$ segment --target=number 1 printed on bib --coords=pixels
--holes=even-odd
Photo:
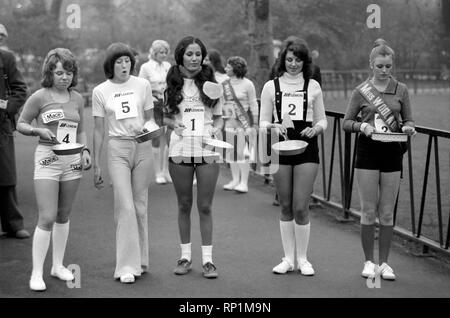
[[[183,116],[183,124],[185,125],[186,129],[183,130],[183,136],[202,136],[204,127],[204,106],[194,106],[192,107],[188,107],[184,109]]]

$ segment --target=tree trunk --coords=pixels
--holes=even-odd
[[[250,46],[251,46],[249,65],[249,73],[248,77],[254,82],[258,98],[260,94],[264,83],[269,80],[270,70],[274,61],[273,52],[273,42],[272,25],[270,15],[270,0],[246,0],[246,9],[248,20],[249,31],[248,33]]]

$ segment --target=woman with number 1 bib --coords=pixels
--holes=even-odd
[[[46,291],[46,285],[43,279],[43,266],[49,246],[51,237],[53,249],[51,275],[65,281],[70,281],[74,279],[72,272],[62,265],[69,233],[69,217],[82,175],[82,170],[90,169],[91,163],[89,148],[84,148],[80,154],[64,155],[56,155],[52,150],[52,146],[56,143],[81,143],[86,145],[86,134],[84,128],[84,101],[81,95],[72,89],[77,85],[78,66],[75,57],[68,49],[58,48],[48,52],[44,62],[42,76],[41,88],[28,98],[18,121],[17,129],[21,133],[28,136],[39,136],[39,143],[35,152],[34,184],[39,214],[38,223],[33,236],[32,256],[33,268],[29,285],[30,289],[36,291]],[[36,128],[30,124],[36,119]]]
[[[148,120],[154,127],[152,93],[150,83],[145,79],[130,75],[134,68],[135,60],[133,53],[127,45],[122,43],[113,43],[106,50],[106,58],[104,62],[104,70],[107,80],[94,88],[92,96],[92,113],[94,117],[94,141],[93,145],[94,165],[94,184],[100,190],[103,186],[102,171],[100,165],[100,160],[104,138],[104,130],[105,120],[108,124],[108,171],[112,181],[114,197],[114,218],[116,225],[116,267],[114,273],[114,278],[119,279],[121,283],[134,283],[136,278],[148,270],[148,222],[147,218],[148,198],[148,190],[150,182],[152,149],[151,142],[137,143],[134,137],[139,134],[146,131],[144,125]]]
[[[283,134],[291,140],[301,140],[306,141],[308,145],[303,153],[295,155],[280,155],[277,170],[274,175],[274,180],[281,206],[280,229],[284,255],[282,262],[273,268],[273,272],[277,274],[284,274],[294,270],[295,260],[295,252],[297,252],[297,267],[302,275],[310,276],[315,274],[312,264],[307,260],[307,252],[310,234],[309,202],[319,165],[319,152],[317,138],[327,128],[327,124],[321,88],[318,82],[311,78],[311,58],[308,47],[304,41],[293,40],[288,42],[280,55],[280,62],[277,69],[277,77],[264,85],[261,96],[260,127],[273,129],[278,135]],[[277,164],[275,159],[272,155],[272,164]]]
[[[181,256],[174,271],[178,275],[187,274],[191,268],[191,223],[190,216],[193,198],[192,191],[194,173],[197,179],[197,203],[200,220],[200,228],[202,244],[202,260],[203,276],[207,278],[216,278],[218,274],[212,259],[212,232],[213,228],[212,217],[212,204],[219,171],[216,153],[207,150],[202,147],[202,138],[214,136],[219,133],[222,127],[222,106],[219,100],[220,92],[215,99],[207,95],[203,89],[205,82],[214,86],[211,82],[216,82],[212,68],[207,65],[203,65],[203,61],[207,54],[206,46],[200,40],[191,36],[187,36],[178,43],[174,52],[176,64],[170,68],[167,76],[166,105],[166,115],[165,122],[174,130],[170,139],[169,152],[169,170],[178,199],[178,221],[181,244]]]
[[[383,39],[377,39],[370,54],[369,63],[372,74],[373,75],[354,90],[349,102],[342,128],[347,132],[360,132],[357,145],[355,166],[356,178],[361,204],[361,239],[365,260],[362,276],[366,278],[375,276],[377,269],[374,259],[374,234],[376,217],[379,217],[379,272],[383,279],[392,280],[396,278],[393,269],[387,264],[394,224],[393,213],[400,182],[400,177],[402,168],[403,154],[402,148],[399,142],[384,142],[372,139],[373,133],[395,133],[402,132],[412,136],[415,132],[408,92],[406,85],[395,80],[391,75],[394,64],[394,52]],[[362,122],[357,121],[358,114],[362,116]]]

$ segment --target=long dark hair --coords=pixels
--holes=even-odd
[[[221,56],[218,50],[212,49],[208,52],[208,56],[211,64],[214,70],[220,73],[225,74],[226,72],[224,68]]]
[[[286,71],[286,66],[285,61],[287,52],[292,51],[294,55],[303,61],[303,68],[302,70],[305,81],[310,79],[312,74],[312,67],[311,69],[312,59],[308,47],[305,41],[298,39],[294,39],[287,42],[285,47],[280,53],[279,61],[277,65],[276,76],[282,76]]]
[[[178,106],[183,100],[182,90],[184,83],[184,78],[179,67],[183,65],[183,56],[188,46],[192,44],[199,44],[202,54],[201,64],[202,70],[193,78],[195,84],[199,90],[201,101],[208,107],[213,107],[218,102],[218,98],[213,100],[206,96],[202,89],[203,85],[206,81],[216,82],[214,73],[211,67],[207,65],[203,65],[203,61],[207,54],[207,51],[205,46],[200,39],[191,36],[187,36],[178,43],[175,49],[174,55],[177,65],[173,65],[169,70],[166,78],[167,86],[165,93],[165,100],[166,112],[170,115],[178,114],[180,111]]]

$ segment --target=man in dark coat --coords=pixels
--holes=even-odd
[[[18,209],[16,191],[16,170],[14,140],[13,132],[15,129],[15,119],[16,115],[26,100],[27,92],[27,88],[21,75],[18,70],[16,65],[15,56],[9,51],[0,49],[0,171],[0,216],[2,229],[8,236],[18,238],[26,238],[31,235],[24,228],[23,217]],[[6,29],[0,23],[0,42],[3,42],[7,36]]]

